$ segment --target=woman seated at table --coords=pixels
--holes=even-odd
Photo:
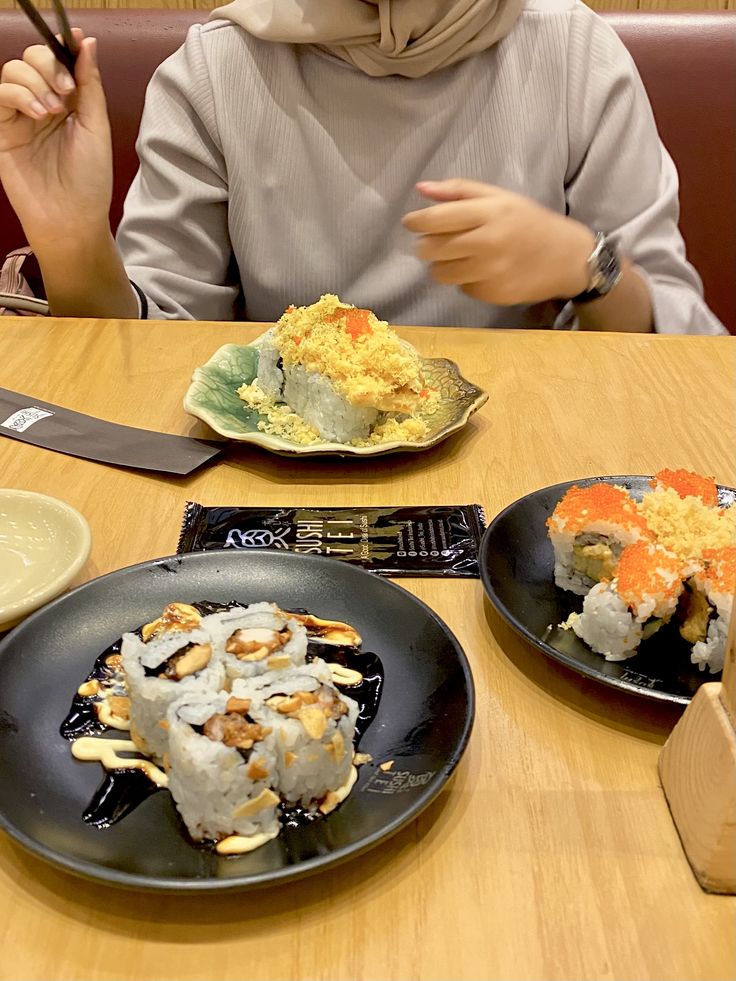
[[[59,316],[127,317],[275,320],[289,303],[306,304],[329,291],[396,324],[537,327],[717,334],[724,330],[703,301],[700,279],[687,261],[678,228],[677,174],[659,140],[648,100],[632,60],[612,29],[576,0],[237,0],[191,29],[183,46],[157,70],[148,90],[138,143],[140,166],[115,240],[108,225],[112,186],[111,142],[95,41],[76,30],[79,51],[74,82],[45,46],[34,45],[3,68],[0,86],[0,178],[40,263],[52,312]]]

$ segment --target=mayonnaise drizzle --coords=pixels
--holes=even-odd
[[[215,849],[218,854],[225,855],[234,855],[243,854],[254,850],[276,837],[279,833],[280,829],[278,828],[270,832],[261,832],[250,836],[232,835],[222,839],[215,845]]]
[[[110,728],[113,728],[122,731],[129,731],[131,727],[130,721],[114,714],[110,709],[107,699],[105,699],[95,705],[99,721]]]
[[[119,755],[119,753],[138,753],[135,743],[129,740],[84,736],[74,741],[71,746],[72,755],[77,759],[85,761],[95,760],[101,762],[104,767],[109,770],[132,769],[141,769],[158,787],[168,787],[168,776],[162,770],[149,760],[138,757],[134,758]]]
[[[357,779],[358,773],[355,766],[351,766],[351,768],[345,783],[334,792],[335,795],[338,799],[338,803],[344,801],[351,791]]]
[[[360,684],[363,680],[363,675],[359,672],[337,663],[327,663],[332,675],[332,679],[335,684],[346,685],[346,686]]]
[[[357,779],[357,770],[355,766],[351,766],[348,776],[344,784],[334,791],[328,792],[319,808],[320,812],[325,815],[331,813],[350,793]]]

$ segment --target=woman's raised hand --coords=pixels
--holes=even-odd
[[[65,245],[71,239],[87,238],[91,241],[103,234],[109,234],[109,213],[112,191],[112,156],[110,130],[105,98],[96,59],[96,38],[85,38],[80,28],[72,30],[78,50],[74,80],[55,58],[50,48],[40,44],[26,48],[22,58],[5,64],[0,75],[0,179],[11,204],[22,224],[29,243],[38,252]]]
[[[436,182],[425,181],[416,186],[423,195],[436,203],[432,206],[406,215],[403,220],[405,227],[418,234],[416,254],[430,264],[431,275],[438,282],[459,287],[468,295],[491,304],[504,305],[525,304],[574,296],[586,288],[588,279],[587,260],[595,245],[594,234],[579,222],[550,210],[523,196],[502,188],[473,181],[455,179]]]

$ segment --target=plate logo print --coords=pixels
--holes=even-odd
[[[4,428],[19,432],[23,432],[42,419],[55,415],[52,411],[45,410],[35,406],[31,406],[17,411],[12,414],[0,424]]]
[[[392,771],[374,773],[364,789],[367,792],[386,794],[394,794],[409,791],[426,785],[435,774],[435,769],[419,773],[415,773],[405,770]]]
[[[237,529],[231,529],[228,533],[224,547],[261,549],[259,548],[277,548],[288,549],[288,545],[284,539],[289,530],[288,526],[274,530],[264,529],[255,529],[244,531]]]

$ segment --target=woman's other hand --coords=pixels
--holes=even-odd
[[[554,212],[519,194],[494,186],[462,179],[420,182],[417,190],[438,204],[407,214],[402,221],[405,227],[419,235],[416,251],[420,258],[430,263],[431,275],[438,282],[459,287],[469,296],[494,305],[530,304],[555,298],[568,299],[585,290],[588,283],[587,260],[595,246],[595,235],[583,224]]]
[[[70,239],[88,238],[90,242],[109,232],[109,214],[112,192],[112,156],[110,130],[104,93],[97,64],[95,38],[85,38],[81,30],[76,27],[73,31],[78,51],[74,80],[56,59],[49,48],[40,44],[26,48],[22,58],[5,64],[0,75],[0,180],[32,246],[38,254],[66,244]]]

